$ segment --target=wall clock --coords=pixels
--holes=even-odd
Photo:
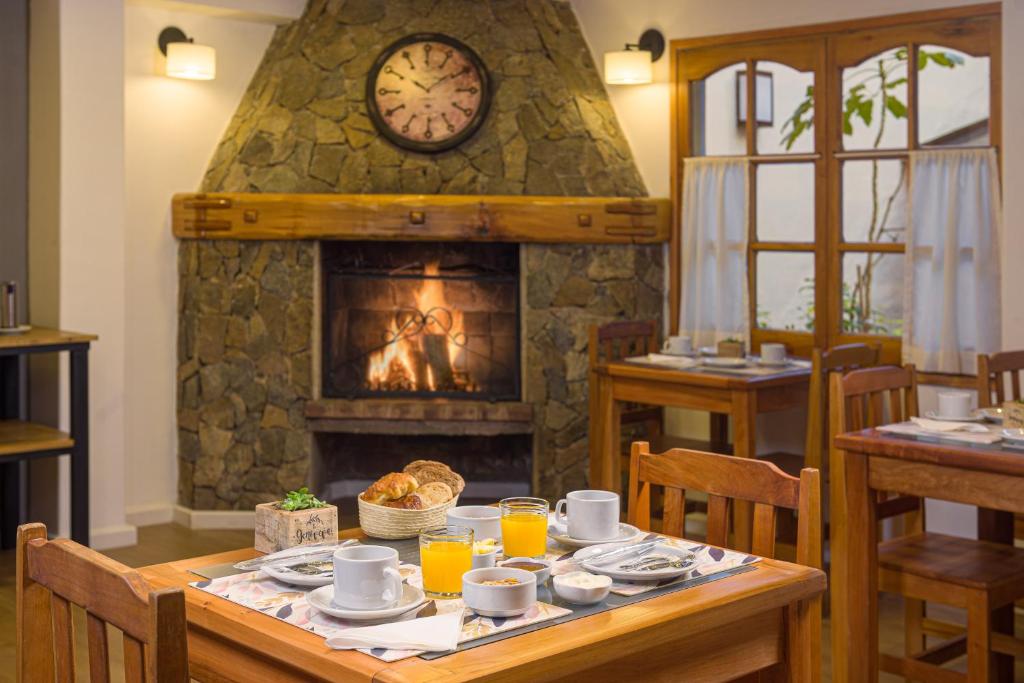
[[[470,47],[444,34],[422,33],[406,36],[384,49],[368,72],[366,97],[369,116],[380,133],[396,145],[418,152],[436,152],[452,148],[470,138],[481,126],[487,115],[492,93],[489,75],[481,59]]]

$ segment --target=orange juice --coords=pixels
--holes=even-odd
[[[534,557],[543,556],[546,551],[547,525],[547,516],[533,513],[522,513],[512,512],[501,517],[502,537],[505,557]]]
[[[430,593],[455,597],[461,594],[462,586],[462,575],[472,568],[472,544],[459,541],[431,541],[420,546],[420,558],[424,590]]]

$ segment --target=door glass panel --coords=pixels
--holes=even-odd
[[[763,252],[757,252],[756,301],[756,324],[758,328],[804,331],[814,330],[814,253],[805,252]]]
[[[903,304],[903,273],[904,255],[900,253],[844,253],[842,260],[843,280],[841,310],[843,331],[849,333],[897,336],[902,335]]]
[[[757,150],[758,154],[810,153],[814,152],[814,132],[813,128],[814,104],[813,100],[814,72],[801,72],[778,62],[757,62],[757,90],[755,102],[758,126],[756,130]]]
[[[974,57],[943,46],[923,45],[919,48],[918,60],[919,141],[924,146],[989,145],[990,63],[989,57]]]
[[[843,69],[842,80],[842,139],[844,149],[851,150],[902,148],[907,147],[907,47],[899,47],[874,55],[860,64]]]
[[[906,163],[903,159],[845,161],[842,167],[842,205],[843,237],[845,242],[903,242],[907,223]]]
[[[736,73],[745,70],[745,63],[741,62],[724,68],[699,81],[694,81],[690,83],[692,151],[695,156],[746,155],[745,127],[737,121]]]
[[[791,163],[783,164],[757,164],[756,202],[757,234],[759,241],[813,242],[815,221],[814,210],[815,174],[814,163]]]

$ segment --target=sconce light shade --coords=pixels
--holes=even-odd
[[[651,53],[645,50],[628,50],[608,52],[604,53],[604,77],[606,83],[618,85],[651,83],[653,76]]]
[[[171,77],[195,80],[213,80],[216,75],[216,52],[213,47],[189,42],[171,42],[167,46],[166,75]]]

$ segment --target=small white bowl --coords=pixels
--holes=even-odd
[[[553,582],[555,593],[568,602],[575,604],[585,605],[594,604],[602,601],[608,596],[613,581],[609,576],[596,575],[579,571],[555,576]],[[582,576],[593,577],[598,586],[592,587],[585,587],[573,584],[573,579]]]
[[[470,570],[463,575],[462,588],[464,604],[474,612],[483,616],[504,617],[517,616],[526,612],[536,602],[537,584],[535,575],[531,572],[519,569],[494,567]],[[484,581],[505,579],[516,578],[520,583],[507,585],[482,585]]]
[[[546,559],[536,559],[528,557],[512,557],[497,563],[497,567],[507,567],[512,563],[528,563],[541,565],[545,568],[534,571],[532,570],[524,570],[529,571],[535,575],[538,584],[543,584],[550,578],[553,564],[553,562]]]
[[[497,550],[495,549],[488,553],[473,553],[472,558],[472,569],[490,568],[495,566],[497,554]]]
[[[478,541],[488,538],[492,538],[501,541],[500,509],[492,506],[457,506],[448,510],[446,514],[447,524],[471,528],[474,532],[474,539]]]

